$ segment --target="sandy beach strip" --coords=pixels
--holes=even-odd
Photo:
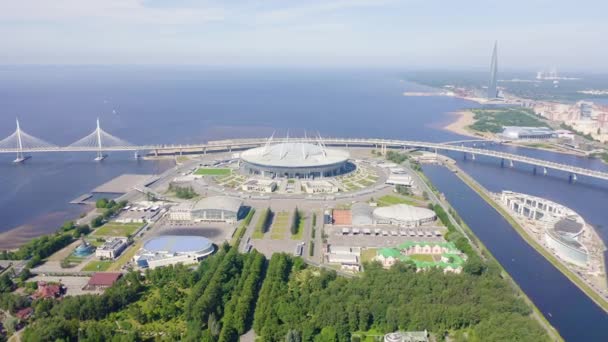
[[[482,134],[478,133],[474,133],[470,130],[467,127],[473,124],[475,121],[473,112],[466,110],[461,110],[463,111],[451,112],[448,114],[455,120],[443,127],[443,129],[450,131],[454,133],[466,136],[477,138],[485,138]]]

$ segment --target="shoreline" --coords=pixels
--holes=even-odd
[[[467,109],[459,111],[453,112],[449,112],[450,117],[455,117],[454,121],[444,125],[441,129],[454,133],[472,138],[485,139],[492,141],[499,141],[495,134],[481,132],[477,132],[467,127],[475,123],[474,113]],[[539,146],[533,146],[533,144],[540,144],[536,142],[525,142],[500,142],[504,145],[540,150],[549,152],[565,154],[583,157],[587,156],[581,153],[557,147],[550,148]]]

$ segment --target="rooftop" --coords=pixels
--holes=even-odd
[[[413,206],[405,204],[397,204],[392,206],[382,207],[376,208],[373,212],[374,215],[381,218],[398,220],[401,221],[418,220],[431,218],[435,216],[435,212],[426,208],[418,207]]]
[[[253,164],[284,167],[306,167],[328,165],[336,164],[342,162],[346,162],[350,156],[346,150],[328,149],[319,145],[307,143],[293,143],[287,142],[272,145],[268,145],[248,150],[241,153],[241,158],[245,161]]]
[[[114,284],[122,275],[122,273],[112,272],[98,272],[93,274],[91,278],[89,279],[88,284],[90,286],[110,286]]]
[[[199,236],[178,236],[168,235],[166,236],[161,236],[153,238],[144,243],[142,249],[149,252],[174,254],[181,253],[189,253],[207,250],[213,247],[213,243],[206,238]]]
[[[230,211],[234,212],[238,212],[243,203],[241,199],[225,196],[212,196],[201,199],[193,205],[193,210],[206,210],[210,209]]]

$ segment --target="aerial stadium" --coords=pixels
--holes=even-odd
[[[158,267],[176,264],[193,264],[212,254],[215,250],[213,243],[206,238],[198,236],[172,236],[167,235],[153,238],[147,241],[134,257],[134,260],[139,268],[148,268],[153,269]]]
[[[241,165],[244,172],[250,175],[260,175],[273,178],[277,177],[282,178],[315,178],[336,176],[354,170],[354,165],[348,162],[350,156],[348,152],[344,150],[326,148],[320,140],[318,144],[294,142],[288,142],[272,144],[272,137],[264,146],[248,150],[241,153]]]
[[[433,222],[436,218],[435,212],[426,208],[417,207],[405,204],[397,204],[390,206],[376,208],[373,212],[374,221],[378,224],[389,224],[404,227],[416,227],[426,223]]]

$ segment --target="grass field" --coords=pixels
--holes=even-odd
[[[196,175],[215,176],[219,176],[230,175],[232,171],[228,168],[199,168],[195,173]]]
[[[306,213],[300,210],[300,212],[299,210],[301,216],[298,225],[298,230],[296,234],[292,234],[291,237],[292,240],[301,240],[302,238],[305,225],[306,215],[305,216]]]
[[[83,267],[82,271],[89,272],[94,272],[105,271],[109,269],[113,262],[111,261],[92,261]]]
[[[127,223],[125,224],[110,222],[98,228],[94,231],[92,235],[97,236],[107,236],[126,237],[132,235],[136,230],[140,228],[143,224],[139,223]]]
[[[373,248],[366,248],[361,251],[361,262],[363,263],[368,262],[372,262],[377,253],[377,249]]]
[[[110,271],[117,271],[130,260],[132,259],[137,252],[141,247],[143,243],[143,241],[138,241],[131,246],[127,248],[127,250],[123,252],[117,260],[109,266],[107,270]]]
[[[278,212],[274,218],[272,226],[270,235],[271,239],[277,240],[284,239],[285,235],[289,228],[290,222],[290,212]]]
[[[378,206],[388,206],[398,204],[404,204],[415,205],[416,203],[411,200],[398,196],[392,195],[386,195],[377,199]]]
[[[243,220],[240,225],[235,232],[233,237],[232,238],[230,243],[232,246],[236,246],[240,243],[241,239],[250,223],[254,214],[255,214],[255,209],[251,208],[248,213],[247,215]]]
[[[413,254],[409,256],[415,260],[426,262],[432,262],[436,261],[433,255],[425,254]]]

